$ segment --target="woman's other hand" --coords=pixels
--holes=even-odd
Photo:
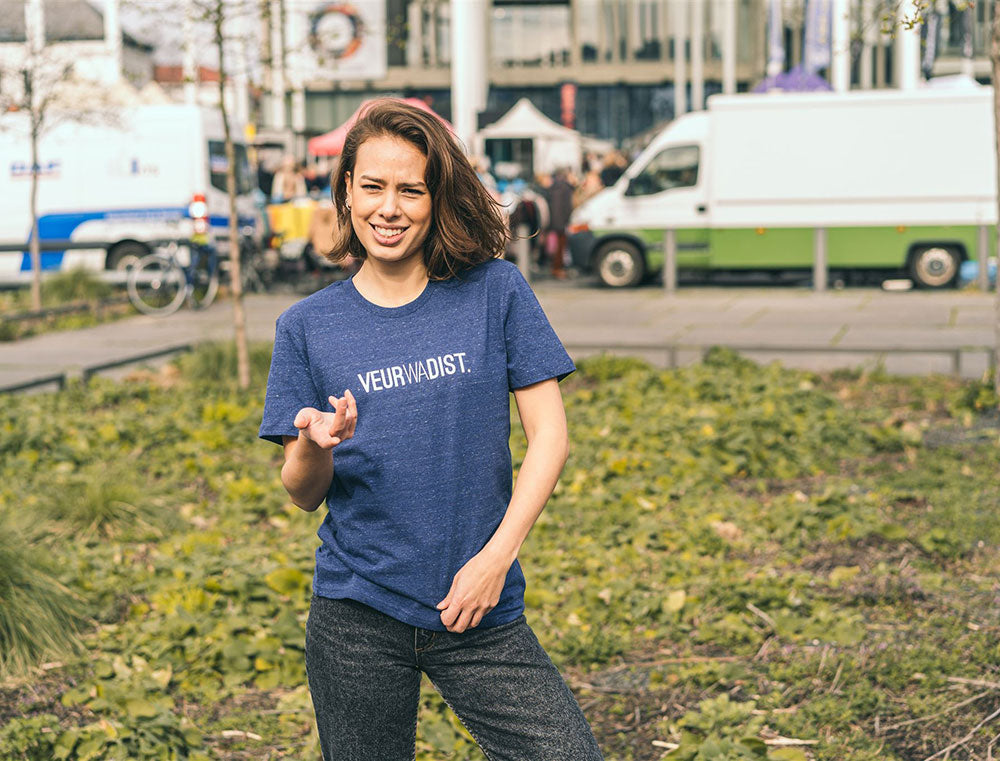
[[[455,576],[447,596],[436,606],[441,612],[440,617],[447,630],[453,633],[460,633],[479,624],[482,618],[498,604],[505,582],[507,574],[513,562],[495,552],[489,547],[485,547],[465,564]]]
[[[300,430],[300,434],[323,449],[331,449],[343,441],[353,436],[357,420],[357,411],[356,400],[348,388],[342,397],[329,396],[330,403],[333,408],[333,412],[323,412],[311,407],[301,408],[294,419],[294,426]]]

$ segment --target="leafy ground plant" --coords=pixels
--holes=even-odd
[[[26,312],[32,312],[28,289],[0,291],[0,341],[11,341],[55,330],[69,330],[86,327],[136,314],[135,309],[128,303],[101,304],[101,308],[31,319],[14,319]],[[73,304],[93,305],[111,299],[115,294],[115,289],[108,283],[102,280],[92,271],[80,267],[46,275],[42,283],[42,304],[44,309]]]
[[[825,376],[754,364],[726,351],[713,351],[701,365],[665,373],[632,359],[589,358],[563,386],[574,449],[558,488],[519,555],[527,578],[527,620],[572,686],[609,761],[693,760],[852,761],[989,758],[1000,730],[1000,617],[997,599],[1000,424],[980,384],[850,373]],[[0,684],[0,758],[316,759],[317,748],[303,664],[304,631],[319,516],[290,506],[279,482],[280,449],[256,441],[269,347],[254,348],[255,386],[248,394],[235,389],[231,349],[207,346],[163,373],[139,373],[121,384],[99,380],[54,394],[9,397],[0,411],[0,501],[30,516],[33,531],[14,542],[12,588],[43,567],[59,587],[86,606],[85,659],[66,654],[55,668],[48,654],[24,651],[21,677]],[[418,761],[483,759],[465,729],[425,680],[420,701]],[[513,413],[515,470],[526,445]],[[71,421],[58,431],[39,422],[49,418]]]

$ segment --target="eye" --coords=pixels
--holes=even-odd
[[[418,197],[423,195],[423,191],[415,188],[409,188],[405,190],[404,189],[404,193],[414,197]]]
[[[380,188],[380,186],[373,184],[362,184],[362,189],[370,191],[378,191]]]

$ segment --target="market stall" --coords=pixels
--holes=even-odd
[[[540,173],[551,173],[560,168],[566,168],[578,172],[581,166],[583,146],[581,133],[556,123],[544,115],[526,98],[521,98],[507,113],[494,123],[480,130],[475,136],[474,153],[488,157],[495,172],[499,175],[515,172],[517,176],[528,178]]]
[[[308,153],[313,156],[339,156],[343,149],[344,142],[348,132],[356,122],[363,110],[373,101],[369,100],[362,104],[346,122],[330,132],[313,138],[308,141]],[[426,102],[417,98],[405,98],[400,100],[405,103],[412,105],[436,116],[453,132],[451,124],[434,112]]]

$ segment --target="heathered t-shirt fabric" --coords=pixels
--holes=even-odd
[[[430,282],[416,299],[399,307],[381,307],[363,298],[350,280],[338,281],[288,308],[279,317],[259,437],[281,444],[283,435],[298,436],[293,420],[303,406],[332,411],[327,397],[350,389],[357,401],[358,417],[354,436],[333,448],[334,477],[326,499],[328,511],[320,527],[313,590],[319,597],[356,599],[403,622],[429,630],[446,631],[436,605],[447,595],[456,572],[486,544],[504,517],[512,492],[509,391],[554,377],[560,380],[576,369],[519,270],[507,261],[492,259],[454,278]],[[516,560],[509,570],[498,605],[480,620],[484,629],[513,621],[523,613],[524,576]]]

